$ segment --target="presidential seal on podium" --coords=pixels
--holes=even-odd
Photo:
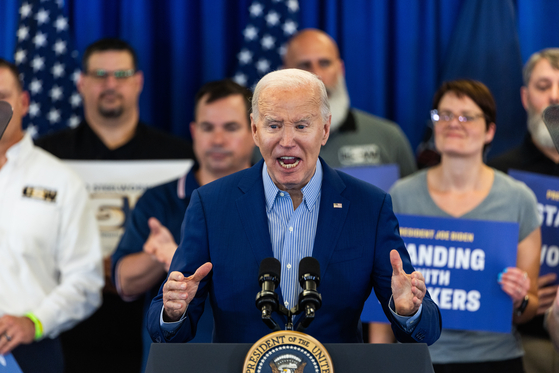
[[[246,356],[242,373],[332,373],[334,372],[331,358],[324,346],[316,339],[304,333],[290,330],[272,332],[259,340],[250,348]]]

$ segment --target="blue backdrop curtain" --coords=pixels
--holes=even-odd
[[[531,53],[546,47],[559,47],[559,2],[555,0],[452,0],[301,0],[298,26],[320,28],[332,35],[339,44],[345,67],[348,86],[353,106],[396,121],[406,133],[413,147],[418,146],[424,132],[433,94],[443,79],[469,77],[481,80],[492,89],[498,104],[498,133],[492,152],[496,154],[520,142],[525,129],[525,115],[520,103],[521,67]],[[87,45],[101,37],[114,36],[126,39],[137,49],[141,68],[145,74],[145,87],[141,99],[141,117],[150,124],[188,138],[188,124],[192,119],[194,94],[203,82],[233,76],[237,62],[236,57],[242,42],[242,30],[248,18],[249,0],[66,0],[65,7],[78,51],[82,53]],[[0,0],[0,56],[13,61],[19,0]]]

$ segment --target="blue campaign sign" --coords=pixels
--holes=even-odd
[[[11,353],[10,354],[4,355],[0,355],[0,372],[3,373],[22,373],[22,371]]]
[[[542,237],[541,260],[540,275],[544,275],[550,273],[554,273],[558,274],[558,279],[554,282],[559,285],[559,177],[543,175],[527,172],[515,170],[510,170],[509,175],[514,178],[523,182],[535,193],[538,203],[538,211],[542,220],[541,231]]]
[[[349,167],[338,168],[339,170],[352,176],[376,186],[386,192],[391,188],[394,183],[399,179],[399,168],[397,164],[384,164],[386,165],[371,166]]]
[[[501,288],[498,282],[498,276],[505,268],[516,266],[516,259],[519,227],[517,223],[429,217],[396,214],[400,225],[400,234],[404,241],[414,268],[422,273],[431,297],[440,308],[443,322],[443,327],[447,329],[472,330],[510,333],[512,322],[512,300]],[[362,317],[362,321],[388,322],[374,294],[367,301]]]

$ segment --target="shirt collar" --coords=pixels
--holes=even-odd
[[[177,184],[177,194],[180,199],[184,199],[191,196],[192,192],[196,189],[200,187],[194,173],[199,169],[199,165],[196,161],[187,174],[183,175],[179,180]]]
[[[309,182],[302,188],[303,198],[303,203],[309,211],[313,208],[317,201],[320,194],[323,176],[323,169],[320,160],[317,160],[315,173]],[[263,180],[267,211],[272,210],[276,199],[281,190],[275,185],[267,171],[267,166],[265,162],[263,162],[262,175]]]
[[[9,163],[11,161],[16,163],[18,159],[23,159],[26,155],[30,153],[34,145],[30,134],[26,132],[23,137],[20,141],[13,145],[7,150],[6,155]]]

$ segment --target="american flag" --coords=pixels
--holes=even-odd
[[[249,8],[249,20],[243,32],[244,41],[241,49],[237,56],[238,60],[238,65],[233,79],[238,83],[247,87],[253,88],[262,76],[277,69],[283,64],[281,58],[285,49],[285,44],[298,28],[299,5],[297,0],[253,0]]]
[[[81,98],[78,93],[75,86],[79,72],[78,52],[71,48],[68,20],[63,13],[63,0],[22,0],[19,10],[19,27],[17,31],[17,42],[15,54],[15,63],[20,71],[22,81],[26,90],[30,92],[30,102],[29,113],[24,119],[24,127],[35,137],[69,126],[73,127],[79,124],[81,120]]]

